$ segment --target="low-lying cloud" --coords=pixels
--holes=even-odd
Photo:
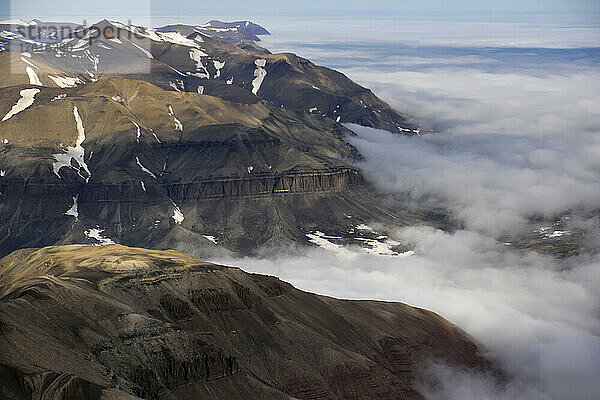
[[[397,137],[385,132],[353,125],[349,127],[359,134],[351,140],[366,158],[360,165],[365,173],[382,191],[409,194],[417,202],[433,201],[451,210],[454,216],[468,229],[495,235],[515,233],[526,228],[530,219],[536,217],[550,219],[567,210],[579,210],[592,211],[600,207],[600,134],[570,131],[545,137],[529,137],[525,135],[495,134],[432,134],[421,137]]]
[[[444,384],[435,391],[424,386],[431,399],[459,400],[472,399],[594,399],[600,389],[596,374],[600,367],[600,320],[598,314],[600,291],[600,263],[597,258],[585,257],[571,260],[568,267],[549,257],[530,252],[522,253],[507,248],[490,237],[471,231],[443,232],[429,227],[411,227],[398,230],[395,236],[414,245],[415,255],[408,257],[383,257],[346,251],[334,253],[318,249],[295,255],[284,255],[269,259],[220,260],[242,266],[247,271],[275,275],[305,290],[342,298],[399,301],[436,311],[465,329],[488,349],[492,358],[497,359],[509,374],[509,385],[499,392],[488,378],[468,375],[440,366],[431,369]],[[486,396],[478,396],[483,390]]]
[[[592,238],[598,237],[600,201],[600,76],[598,49],[564,50],[529,49],[525,52],[507,48],[459,49],[458,39],[449,47],[424,47],[404,54],[386,37],[389,57],[380,45],[361,47],[362,57],[357,56],[358,49],[333,43],[298,48],[301,54],[314,54],[324,60],[338,59],[336,66],[407,114],[414,115],[421,126],[438,132],[420,137],[403,137],[376,130],[351,126],[359,135],[351,140],[366,158],[360,165],[367,177],[384,193],[408,195],[414,202],[429,202],[447,208],[461,228],[451,233],[425,226],[395,228],[394,237],[414,248],[415,254],[409,257],[383,257],[343,250],[333,253],[319,248],[266,259],[225,259],[221,261],[242,266],[245,270],[275,275],[305,290],[343,298],[399,301],[434,310],[472,334],[506,370],[509,380],[505,387],[497,387],[488,377],[472,375],[434,362],[428,373],[440,380],[440,385],[430,386],[425,379],[419,388],[428,399],[459,400],[537,400],[569,400],[596,399],[600,390],[600,257],[596,251],[559,260],[536,252],[517,250],[503,243],[502,236],[533,231],[532,218],[551,220],[569,210],[575,224]],[[598,27],[565,30],[522,25],[519,32],[536,32],[519,38],[521,44],[543,38],[558,47],[563,43],[579,43],[581,38],[597,35]],[[481,41],[493,43],[493,36],[485,36]]]

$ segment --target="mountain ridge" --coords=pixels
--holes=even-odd
[[[492,365],[482,357],[480,348],[462,331],[433,313],[401,304],[369,301],[346,301],[305,293],[273,277],[243,273],[240,269],[216,265],[173,251],[157,251],[114,246],[71,246],[20,250],[0,260],[0,344],[4,350],[0,355],[0,384],[4,393],[23,400],[34,392],[59,400],[124,398],[310,398],[317,399],[374,398],[423,399],[414,387],[414,380],[431,359],[439,360],[474,371],[493,371]]]
[[[1,37],[14,45],[0,52],[0,70],[11,72],[0,76],[0,113],[6,117],[0,124],[0,255],[18,248],[56,244],[112,242],[164,249],[198,247],[210,252],[221,248],[249,255],[261,248],[296,242],[308,244],[312,231],[352,232],[359,223],[393,221],[396,217],[382,205],[373,206],[373,190],[353,164],[361,156],[345,138],[355,134],[342,123],[355,122],[416,136],[418,130],[369,91],[336,72],[290,53],[269,54],[239,47],[239,43],[212,38],[192,26],[190,35],[181,34],[182,25],[150,29],[104,20],[62,40],[71,49],[19,52],[17,44],[28,40],[0,25]],[[207,29],[232,29],[238,24],[223,26],[214,21]],[[111,32],[110,36],[94,36],[94,29]],[[249,23],[247,28],[258,34],[263,31]],[[104,232],[100,242],[94,232]],[[214,244],[206,236],[217,238]]]

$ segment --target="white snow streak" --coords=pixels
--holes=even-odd
[[[257,67],[254,73],[255,78],[252,82],[253,87],[252,92],[256,96],[267,74],[267,72],[264,68],[266,65],[266,59],[258,59],[254,61]]]
[[[49,77],[55,84],[61,88],[67,88],[76,87],[78,83],[82,83],[80,79],[76,77],[75,78],[71,77],[62,77],[50,75],[48,75],[48,79]]]
[[[202,235],[203,237],[211,242],[216,245],[218,245],[217,241],[215,237],[210,235]]]
[[[104,230],[105,229],[99,229],[97,226],[96,228],[92,228],[87,230],[84,232],[87,237],[91,239],[93,239],[99,242],[99,244],[93,244],[99,246],[111,245],[116,243],[110,239],[105,237],[101,235]]]
[[[137,130],[136,135],[136,140],[138,143],[141,135],[141,133],[140,126],[135,122],[133,121],[131,121],[135,126]]]
[[[64,214],[68,216],[72,216],[76,218],[74,219],[78,219],[79,214],[78,211],[78,199],[79,195],[75,195],[77,196],[73,197],[73,204]]]
[[[175,117],[173,109],[171,105],[168,106],[169,115],[172,117],[173,117],[175,124],[175,131],[184,131],[183,124]]]
[[[130,43],[137,48],[143,52],[149,59],[153,59],[154,58],[152,54],[147,50],[133,42],[128,40],[129,44]]]
[[[213,60],[213,63],[216,70],[216,74],[215,74],[214,78],[219,78],[221,75],[221,69],[225,66],[225,62],[221,62],[216,60]]]
[[[53,170],[54,174],[61,178],[59,172],[62,167],[67,167],[76,169],[71,165],[72,159],[80,166],[77,170],[79,176],[85,179],[87,184],[91,176],[91,173],[84,159],[85,151],[81,144],[85,141],[85,133],[83,125],[77,106],[74,105],[73,112],[76,123],[76,127],[78,132],[78,136],[74,147],[68,147],[64,149],[65,153],[54,154],[53,157],[55,161],[53,164]],[[81,174],[81,168],[87,173],[87,177]]]
[[[43,86],[36,72],[29,66],[26,67],[26,72],[29,78],[31,86],[32,85]]]
[[[25,89],[20,91],[21,98],[17,102],[12,108],[4,117],[1,121],[5,121],[9,119],[13,116],[23,111],[32,105],[34,101],[35,95],[41,91],[38,89]]]
[[[151,171],[141,164],[141,163],[138,157],[136,155],[136,161],[137,165],[141,168],[142,171],[148,174],[152,177],[156,179],[156,177]]]

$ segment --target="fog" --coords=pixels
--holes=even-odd
[[[349,125],[360,136],[350,139],[367,159],[360,165],[367,177],[383,191],[408,192],[416,202],[434,202],[452,210],[454,215],[467,229],[495,236],[514,233],[527,229],[529,219],[536,216],[551,219],[565,210],[579,210],[591,212],[600,206],[600,135],[571,127],[554,135],[525,135],[522,130],[516,136],[507,133],[485,134],[471,133],[473,123],[469,123],[465,134],[432,134],[421,137],[400,137],[372,129]],[[460,126],[450,130],[461,130]]]
[[[399,230],[397,236],[415,245],[416,255],[407,258],[383,257],[346,251],[333,253],[318,249],[299,255],[282,255],[275,259],[222,260],[242,267],[248,271],[275,275],[305,290],[345,298],[401,301],[435,311],[456,323],[472,335],[490,351],[490,355],[505,367],[511,378],[507,389],[497,394],[490,390],[494,386],[485,379],[460,375],[461,381],[452,376],[457,373],[438,366],[433,370],[442,377],[451,377],[443,387],[444,391],[432,394],[430,398],[451,399],[480,398],[545,399],[593,399],[600,389],[596,374],[600,366],[600,321],[598,317],[600,278],[597,272],[600,265],[597,259],[587,258],[573,260],[571,269],[565,271],[551,258],[532,253],[522,254],[507,250],[493,239],[470,231],[461,231],[451,234],[425,227],[412,227]],[[477,395],[486,388],[486,398]]]
[[[470,47],[475,43],[493,43],[493,35],[477,36],[479,26],[461,48],[464,31],[448,36],[452,45],[440,46],[437,39],[417,46],[390,37],[365,45],[368,36],[358,43],[336,42],[301,45],[302,40],[279,38],[278,45],[292,49],[321,63],[340,69],[434,133],[416,137],[405,137],[349,124],[358,135],[350,140],[366,158],[357,165],[380,191],[407,196],[414,202],[429,202],[445,207],[461,228],[449,233],[428,226],[392,227],[394,237],[415,249],[411,257],[381,257],[344,249],[334,252],[318,249],[290,252],[274,258],[221,259],[217,261],[238,265],[248,271],[275,275],[305,290],[343,298],[399,301],[436,311],[467,331],[489,351],[488,356],[503,365],[509,379],[505,387],[496,387],[488,377],[476,376],[433,362],[419,387],[428,399],[597,399],[600,388],[600,257],[593,247],[598,245],[600,198],[600,55],[599,49],[560,49],[564,46],[576,47],[581,38],[598,37],[598,27],[572,26],[570,30],[520,24],[518,45],[548,42],[555,49],[498,47],[493,49]],[[536,229],[531,219],[551,221],[569,211],[568,229],[584,231],[591,249],[587,253],[560,259],[507,245],[502,238]],[[436,376],[442,384],[433,388],[426,377]],[[502,36],[498,45],[506,45],[507,36]]]

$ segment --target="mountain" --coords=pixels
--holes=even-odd
[[[213,28],[264,35],[261,27],[246,22],[227,24],[212,21],[201,28],[181,25],[151,29],[104,20],[90,27],[70,27],[59,42],[63,47],[37,46],[53,35],[44,22],[24,23],[33,33],[23,37],[23,24],[0,24],[4,46],[0,58],[0,104],[0,255],[18,248],[77,243],[116,243],[160,249],[200,249],[205,255],[219,248],[249,255],[264,246],[275,248],[283,244],[316,242],[315,232],[337,232],[374,250],[387,236],[355,228],[370,221],[403,223],[421,218],[393,213],[374,199],[374,191],[352,163],[361,156],[344,138],[354,134],[341,123],[350,122],[406,134],[418,134],[418,129],[376,96],[338,72],[318,66],[296,55],[255,52],[251,46],[210,37],[205,31]],[[390,241],[387,252],[397,254],[403,251]]]
[[[327,68],[317,66],[305,59],[292,54],[269,54],[253,51],[235,44],[209,36],[197,27],[178,25],[154,29],[127,25],[114,21],[104,20],[91,26],[72,31],[70,36],[60,41],[62,47],[38,47],[30,36],[24,37],[15,31],[0,31],[0,42],[6,50],[0,53],[0,68],[11,73],[0,76],[0,87],[31,84],[37,79],[46,87],[65,87],[91,82],[102,76],[119,76],[147,81],[168,90],[175,91],[200,92],[242,103],[254,102],[263,99],[280,106],[302,113],[307,113],[345,123],[354,123],[397,132],[415,133],[417,128],[367,89],[356,84],[342,74]],[[0,29],[9,26],[0,24]],[[43,32],[44,27],[36,25]]]
[[[206,36],[225,41],[237,43],[244,41],[256,42],[261,40],[258,36],[267,35],[271,34],[263,27],[250,21],[223,22],[216,20],[212,20],[205,24],[193,26],[187,25],[171,25],[163,27],[157,29],[158,32],[177,32],[187,37],[195,33],[200,33]]]
[[[491,365],[480,355],[480,350],[466,334],[434,313],[402,304],[368,301],[345,301],[303,292],[273,277],[246,273],[236,268],[215,265],[174,251],[156,251],[109,245],[105,246],[69,246],[19,250],[0,260],[0,384],[3,397],[12,399],[51,398],[56,400],[93,399],[290,399],[423,399],[415,389],[415,379],[430,360],[435,359],[472,371],[492,371]]]

